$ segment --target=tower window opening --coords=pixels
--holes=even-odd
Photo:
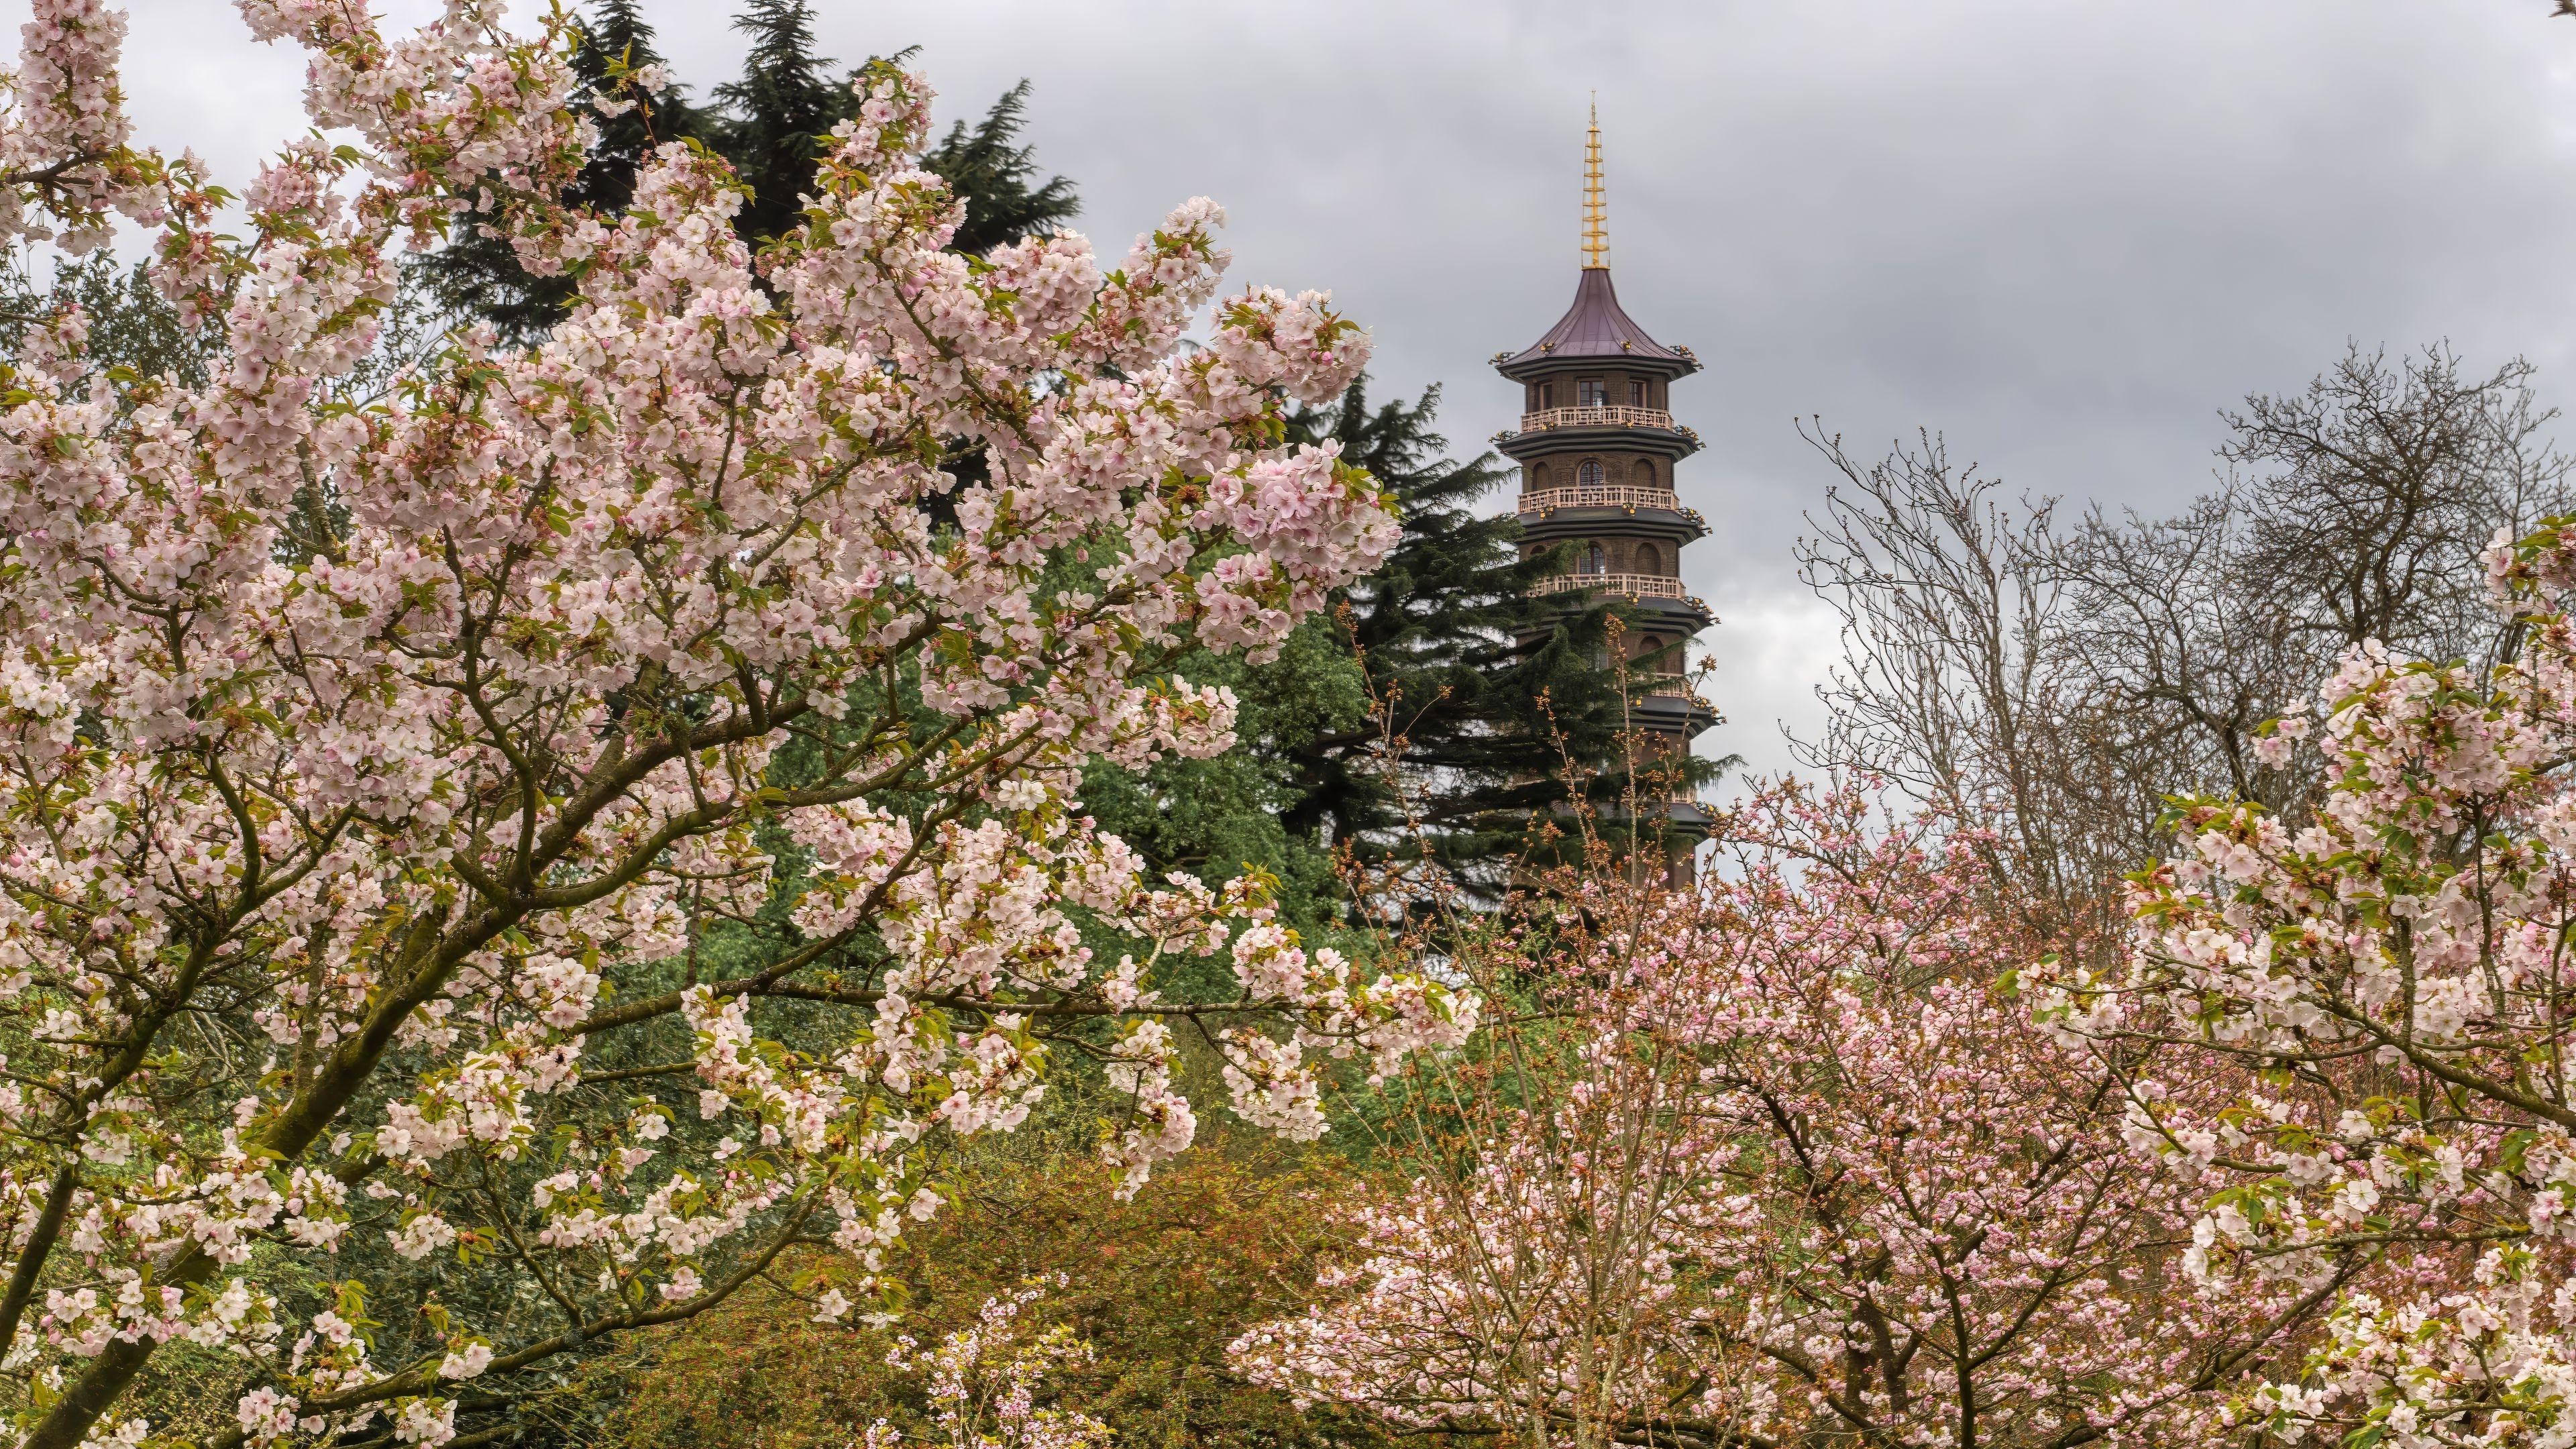
[[[1585,379],[1578,382],[1578,405],[1584,407],[1596,407],[1609,405],[1608,388],[1601,380]]]
[[[1661,570],[1661,563],[1658,551],[1652,543],[1642,543],[1637,546],[1636,559],[1636,571],[1643,574],[1659,574]]]
[[[1539,405],[1541,409],[1554,408],[1556,395],[1553,383],[1542,383],[1539,387]]]
[[[1629,384],[1629,402],[1631,406],[1642,407],[1646,406],[1646,383],[1641,380],[1632,380]]]
[[[1585,459],[1578,465],[1577,476],[1578,485],[1584,487],[1598,487],[1604,485],[1605,473],[1604,465],[1598,459]]]
[[[1531,488],[1535,491],[1544,491],[1550,484],[1550,471],[1546,464],[1542,463],[1534,466],[1531,472]]]
[[[1607,563],[1606,552],[1600,544],[1596,543],[1588,546],[1582,557],[1580,567],[1581,573],[1587,576],[1601,576],[1607,573]]]

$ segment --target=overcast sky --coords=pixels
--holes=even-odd
[[[1679,484],[1717,531],[1685,554],[1685,574],[1724,619],[1702,642],[1721,662],[1711,691],[1731,721],[1701,743],[1780,768],[1782,721],[1813,732],[1813,687],[1837,649],[1825,611],[1796,581],[1790,554],[1828,479],[1792,421],[1816,413],[1862,452],[1927,427],[2022,490],[2160,511],[2209,486],[2219,410],[2251,391],[2294,389],[2354,340],[2398,348],[2448,338],[2473,368],[2528,355],[2549,401],[2576,398],[2568,331],[2576,290],[2576,22],[2546,20],[2546,0],[1818,0],[1717,3],[1049,3],[817,4],[824,52],[847,62],[914,44],[950,115],[972,116],[1025,75],[1041,162],[1080,184],[1086,229],[1112,254],[1177,201],[1206,193],[1229,207],[1237,280],[1323,288],[1374,331],[1384,388],[1443,386],[1446,431],[1465,450],[1515,420],[1518,396],[1483,360],[1536,339],[1574,289],[1584,106],[1597,91],[1608,161],[1612,263],[1626,309],[1661,341],[1691,344],[1707,369],[1674,389],[1674,412],[1706,441]],[[194,146],[236,190],[268,148],[300,129],[300,56],[256,45],[223,0],[135,0],[127,79],[145,142]],[[733,74],[743,49],[718,2],[647,3],[680,79],[698,93]]]

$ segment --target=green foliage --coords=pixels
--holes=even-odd
[[[829,75],[833,61],[814,54],[813,15],[807,0],[752,0],[734,23],[753,40],[740,77],[717,87],[713,94],[724,110],[712,140],[753,192],[736,219],[737,230],[755,243],[788,232],[799,216],[799,196],[811,187],[815,161],[836,123],[855,113],[856,99],[847,82]]]
[[[578,83],[573,103],[598,129],[601,141],[565,196],[569,202],[614,214],[629,204],[644,156],[661,143],[705,135],[711,118],[690,104],[677,84],[617,115],[604,114],[598,102],[621,95],[624,78],[650,65],[665,64],[635,0],[599,0],[571,60]],[[448,311],[488,319],[506,341],[522,345],[540,338],[567,309],[577,289],[571,277],[534,275],[521,268],[507,241],[469,228],[445,247],[409,263],[410,269]]]
[[[1345,458],[1375,474],[1401,508],[1403,536],[1384,564],[1294,633],[1275,662],[1257,667],[1197,656],[1176,671],[1194,683],[1227,685],[1241,698],[1240,749],[1213,761],[1165,760],[1140,777],[1102,767],[1085,780],[1085,801],[1097,818],[1162,870],[1183,869],[1217,881],[1256,867],[1280,877],[1283,918],[1310,934],[1342,919],[1337,855],[1362,866],[1413,856],[1489,900],[1528,850],[1532,815],[1566,800],[1568,762],[1594,767],[1620,759],[1627,716],[1617,676],[1593,664],[1631,614],[1625,603],[1605,600],[1576,608],[1532,593],[1537,581],[1571,568],[1563,548],[1522,553],[1518,519],[1479,513],[1478,504],[1512,475],[1492,453],[1457,462],[1435,425],[1440,390],[1373,405],[1363,379],[1330,407],[1303,411],[1291,424],[1301,441],[1338,442]],[[1595,801],[1615,800],[1628,783],[1616,769],[1597,774],[1586,788]],[[1686,766],[1697,784],[1723,765],[1695,758]]]
[[[967,199],[967,213],[951,244],[959,251],[979,254],[1031,235],[1044,233],[1071,220],[1079,208],[1073,182],[1060,175],[1039,181],[1033,146],[1020,143],[1030,82],[1024,78],[996,101],[983,120],[970,130],[961,120],[923,158],[923,166],[946,181],[958,195]]]
[[[1172,1162],[1131,1202],[1114,1198],[1116,1175],[1093,1158],[1077,1111],[1059,1110],[1010,1137],[978,1141],[960,1176],[961,1192],[933,1223],[909,1229],[887,1265],[911,1290],[911,1310],[899,1331],[926,1345],[971,1322],[983,1303],[1034,1280],[1046,1284],[1043,1321],[1068,1323],[1097,1353],[1093,1365],[1051,1378],[1059,1407],[1096,1415],[1131,1449],[1263,1449],[1385,1442],[1377,1429],[1326,1410],[1302,1412],[1283,1395],[1243,1383],[1224,1368],[1224,1347],[1254,1321],[1300,1310],[1311,1295],[1315,1257],[1338,1241],[1333,1206],[1353,1188],[1349,1170],[1329,1155],[1227,1139]],[[826,1286],[815,1269],[774,1274],[780,1281],[652,1342],[603,1438],[622,1449],[783,1449],[853,1443],[879,1416],[914,1430],[927,1429],[918,1381],[885,1365],[894,1330],[816,1323],[811,1300]]]
[[[1106,763],[1094,765],[1083,782],[1083,799],[1091,814],[1163,872],[1182,869],[1215,883],[1258,869],[1278,877],[1282,919],[1311,936],[1336,922],[1341,892],[1331,852],[1311,828],[1290,825],[1290,813],[1302,803],[1292,761],[1330,740],[1370,732],[1366,682],[1354,657],[1328,628],[1310,624],[1292,633],[1275,661],[1262,667],[1203,653],[1185,659],[1174,672],[1195,684],[1231,687],[1240,701],[1237,748],[1210,760],[1169,758],[1140,774]]]
[[[171,374],[185,387],[201,386],[207,381],[209,364],[221,347],[218,329],[194,336],[180,324],[176,310],[151,287],[142,264],[124,268],[108,252],[100,251],[59,267],[41,289],[32,279],[16,272],[0,272],[0,355],[16,361],[33,321],[58,314],[66,305],[78,305],[89,319],[87,369],[93,374],[122,367],[143,378]]]
[[[572,62],[579,84],[573,103],[599,128],[601,144],[566,196],[568,201],[614,215],[630,203],[642,159],[655,147],[676,140],[692,140],[727,158],[753,194],[735,220],[739,233],[754,246],[791,228],[833,127],[857,111],[848,76],[815,52],[814,15],[808,0],[753,0],[735,22],[753,41],[741,75],[714,88],[714,107],[694,106],[676,84],[659,98],[613,116],[601,112],[598,101],[622,95],[625,77],[650,65],[668,65],[636,0],[597,0]],[[1074,185],[1061,175],[1040,180],[1031,146],[1021,141],[1029,87],[1025,79],[1001,97],[974,128],[958,121],[922,164],[949,182],[967,203],[967,216],[952,245],[978,253],[1063,224],[1078,210]],[[469,233],[410,265],[445,309],[488,320],[507,341],[524,344],[542,337],[569,305],[576,291],[571,278],[529,275],[500,239]]]

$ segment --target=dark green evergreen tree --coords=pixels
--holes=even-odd
[[[658,64],[668,70],[668,61],[657,51],[654,29],[642,19],[636,0],[597,0],[594,23],[586,28],[572,64],[581,86],[578,99],[592,111],[601,142],[566,196],[574,203],[609,212],[622,211],[632,200],[638,171],[649,151],[671,141],[704,136],[711,117],[688,102],[684,87],[669,83],[660,95],[612,117],[597,114],[596,100],[613,92],[619,78]]]
[[[712,95],[724,110],[712,140],[752,192],[736,219],[737,230],[757,247],[793,228],[800,213],[799,197],[810,190],[817,160],[836,123],[856,113],[856,99],[846,78],[832,74],[833,61],[816,55],[812,12],[807,0],[753,0],[733,23],[753,40],[740,77],[716,87]]]
[[[716,88],[725,115],[714,142],[755,193],[736,221],[743,234],[757,243],[782,234],[796,222],[799,196],[810,184],[816,161],[834,125],[856,114],[856,98],[847,75],[834,74],[835,61],[815,55],[810,0],[752,0],[735,25],[753,38],[741,78]],[[1023,79],[994,103],[981,122],[970,129],[961,119],[921,160],[924,168],[941,177],[966,204],[966,217],[952,243],[957,250],[980,253],[1069,221],[1079,209],[1074,184],[1062,175],[1040,179],[1032,146],[1022,141],[1030,83]]]
[[[599,128],[602,143],[567,194],[568,201],[613,214],[631,202],[637,171],[650,148],[675,140],[694,140],[725,157],[752,192],[735,225],[755,248],[791,227],[833,126],[856,113],[848,75],[815,52],[814,15],[808,0],[753,0],[735,22],[753,40],[741,76],[714,89],[715,108],[694,107],[675,84],[656,102],[609,117],[596,102],[619,91],[619,78],[652,63],[667,65],[637,0],[596,0],[572,60],[579,84],[575,100]],[[1075,187],[1065,176],[1042,177],[1023,137],[1029,84],[1024,80],[1001,97],[975,127],[959,121],[922,160],[966,201],[967,215],[953,245],[979,253],[1068,221],[1078,209]],[[575,292],[570,279],[529,275],[505,241],[469,233],[411,265],[439,303],[455,314],[488,319],[512,342],[532,342],[561,316]]]
[[[675,140],[705,137],[712,117],[689,104],[681,87],[671,84],[659,96],[609,116],[598,109],[601,99],[625,98],[624,77],[651,65],[668,65],[656,48],[653,28],[641,17],[637,0],[598,0],[571,59],[578,83],[573,102],[597,127],[601,141],[565,195],[566,202],[613,215],[631,203],[638,171],[650,149]],[[449,313],[488,319],[509,342],[525,344],[543,335],[565,311],[577,289],[571,277],[534,275],[522,269],[508,241],[469,230],[443,248],[412,263],[417,278]]]
[[[1020,142],[1030,82],[1024,78],[998,99],[982,121],[970,130],[963,121],[954,122],[946,136],[923,157],[923,166],[946,181],[967,203],[967,212],[951,244],[956,250],[977,254],[1052,229],[1072,219],[1079,209],[1073,182],[1060,175],[1040,180],[1032,145]]]
[[[1374,709],[1364,726],[1282,743],[1280,760],[1297,801],[1283,812],[1283,827],[1293,836],[1345,843],[1361,859],[1424,851],[1459,882],[1491,887],[1527,846],[1531,816],[1565,800],[1570,765],[1594,801],[1615,802],[1628,783],[1621,772],[1603,767],[1622,758],[1627,716],[1618,675],[1598,666],[1629,613],[1623,603],[1535,594],[1540,579],[1570,571],[1569,545],[1523,553],[1516,517],[1479,514],[1476,503],[1512,477],[1510,468],[1491,453],[1456,462],[1435,427],[1438,390],[1372,407],[1362,379],[1332,406],[1301,415],[1294,427],[1315,439],[1339,441],[1344,457],[1375,474],[1402,510],[1402,538],[1380,569],[1353,585],[1329,626],[1364,666]],[[1716,768],[1703,762],[1687,767],[1703,782]]]

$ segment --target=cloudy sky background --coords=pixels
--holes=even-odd
[[[1730,725],[1702,741],[1769,769],[1787,764],[1782,725],[1815,731],[1814,687],[1838,649],[1829,614],[1798,582],[1790,554],[1829,478],[1792,423],[1816,413],[1860,454],[1927,427],[2022,491],[2164,512],[2209,486],[2219,410],[2251,391],[2295,389],[2354,340],[2400,348],[2447,338],[2474,370],[2528,355],[2547,401],[2576,400],[2568,327],[2576,298],[2576,22],[2546,20],[2546,0],[1837,0],[1833,3],[1527,4],[1482,0],[881,4],[817,0],[823,52],[847,62],[913,44],[951,114],[971,117],[1025,75],[1041,162],[1080,184],[1086,229],[1112,254],[1177,201],[1207,193],[1230,208],[1237,280],[1327,288],[1375,333],[1382,388],[1445,387],[1445,430],[1465,450],[1516,419],[1517,396],[1483,360],[1531,341],[1562,311],[1574,287],[1583,107],[1597,91],[1607,153],[1614,271],[1629,311],[1659,339],[1692,345],[1708,369],[1675,390],[1675,412],[1707,442],[1680,484],[1716,531],[1685,556],[1689,580],[1724,619],[1704,640]],[[301,130],[299,55],[256,45],[223,0],[134,0],[127,78],[144,141],[196,149],[235,187],[278,140]],[[744,50],[718,2],[662,0],[647,10],[693,94],[733,75]]]

